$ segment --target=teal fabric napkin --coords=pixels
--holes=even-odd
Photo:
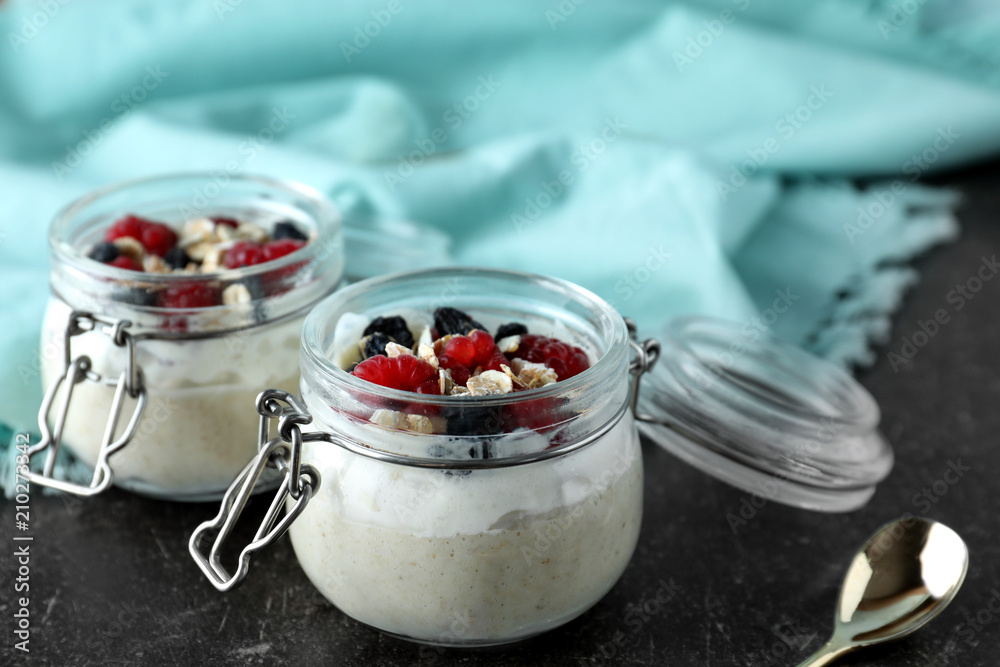
[[[14,430],[32,429],[39,401],[38,333],[47,293],[46,227],[56,209],[94,187],[139,176],[190,170],[263,174],[302,181],[328,194],[354,221],[373,216],[413,219],[450,235],[457,263],[508,267],[562,276],[593,289],[651,333],[676,314],[709,313],[767,329],[844,365],[869,363],[905,288],[917,278],[905,262],[956,233],[953,193],[925,189],[920,182],[928,173],[994,155],[1000,146],[998,72],[1000,21],[991,3],[910,2],[902,13],[880,2],[720,0],[700,3],[527,1],[469,5],[391,0],[355,3],[123,0],[115,4],[13,1],[0,10],[0,238],[0,355],[6,360],[0,390],[0,420]],[[845,177],[876,177],[866,189],[854,188]],[[389,233],[383,238],[387,258],[394,250]]]

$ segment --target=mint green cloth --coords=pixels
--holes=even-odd
[[[454,258],[459,263],[508,267],[558,275],[592,288],[653,334],[671,315],[709,313],[764,327],[845,365],[871,362],[871,345],[888,336],[888,317],[915,276],[906,261],[956,233],[953,194],[920,187],[926,173],[990,156],[1000,148],[999,15],[989,2],[904,2],[906,10],[871,2],[720,0],[699,3],[546,1],[463,4],[396,0],[356,3],[124,0],[114,3],[10,1],[0,7],[0,281],[0,350],[5,372],[0,385],[0,420],[17,429],[32,428],[40,396],[37,366],[39,324],[47,293],[45,229],[54,212],[75,196],[110,182],[173,171],[208,170],[264,174],[301,181],[324,191],[348,213],[410,218],[438,228],[454,238]],[[882,177],[864,192],[841,178]],[[789,307],[776,317],[775,298]]]

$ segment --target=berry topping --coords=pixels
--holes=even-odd
[[[493,337],[485,331],[479,329],[475,329],[469,333],[469,337],[475,346],[476,351],[474,361],[477,365],[484,365],[492,358],[495,345]]]
[[[504,431],[504,425],[502,417],[502,408],[494,406],[474,406],[456,405],[442,408],[441,415],[447,419],[446,425],[447,433],[451,435],[474,436],[498,435]],[[482,458],[491,458],[489,443],[483,443]],[[471,458],[479,458],[478,451],[470,450]]]
[[[149,222],[145,222],[141,231],[141,236],[136,237],[148,252],[161,257],[176,245],[177,241],[177,234],[169,227],[161,223]]]
[[[438,336],[443,336],[451,334],[467,334],[473,329],[480,329],[485,330],[486,328],[465,313],[457,309],[449,307],[439,307],[434,312],[434,325],[437,331]]]
[[[128,236],[133,238],[141,242],[142,232],[145,226],[149,221],[134,215],[128,215],[118,220],[109,227],[104,236],[105,240],[112,241],[116,239]]]
[[[289,239],[283,239],[266,242],[262,247],[264,261],[271,261],[287,255],[301,248],[305,245],[304,241]]]
[[[491,356],[483,366],[485,370],[489,370],[502,371],[502,365],[510,366],[510,362],[507,357],[498,347],[494,346]]]
[[[419,394],[439,395],[441,394],[439,381],[435,378],[421,384],[416,388],[415,392]]]
[[[184,269],[191,261],[191,259],[182,247],[175,247],[166,252],[163,256],[164,263],[169,267],[173,269]]]
[[[376,332],[380,332],[387,335],[395,342],[405,347],[412,348],[414,344],[413,336],[408,327],[404,318],[398,315],[387,317],[376,317],[364,330],[363,335],[370,335]]]
[[[231,218],[223,217],[212,217],[211,220],[217,225],[221,225],[229,227],[235,229],[239,227],[240,223],[236,220]]]
[[[289,239],[303,241],[307,241],[308,237],[291,221],[284,221],[276,223],[271,237],[276,240]]]
[[[538,335],[526,334],[521,336],[521,340],[517,350],[511,353],[511,357],[524,359],[530,362],[543,363],[557,373],[558,379],[562,380],[572,377],[589,368],[589,360],[586,354],[581,348],[569,345],[556,339]]]
[[[412,391],[437,375],[437,372],[431,364],[412,355],[403,354],[392,358],[380,355],[372,357],[363,361],[356,366],[353,372],[355,376],[373,383],[390,388]]]
[[[143,268],[141,264],[132,258],[125,255],[120,255],[108,263],[109,265],[124,269],[135,271],[143,271]]]
[[[390,341],[389,336],[382,332],[376,332],[369,336],[363,345],[363,356],[367,359],[379,355],[386,355],[386,346]]]
[[[452,360],[452,365],[447,368],[455,385],[464,386],[468,383],[471,374],[468,368]]]
[[[445,346],[445,354],[456,361],[460,364],[467,367],[471,365],[476,357],[477,351],[476,345],[471,338],[463,335],[458,335],[449,339]]]
[[[119,251],[116,245],[110,241],[102,241],[93,247],[93,248],[87,256],[90,258],[103,263],[110,263],[119,257]]]
[[[264,261],[264,257],[263,250],[261,245],[250,241],[239,241],[234,244],[225,254],[224,264],[226,268],[232,269],[259,264]]]
[[[220,297],[217,290],[204,283],[194,282],[169,286],[159,294],[158,306],[165,308],[182,309],[188,309],[209,307],[217,305]]]
[[[511,322],[500,326],[497,331],[495,336],[496,340],[515,335],[524,335],[528,333],[527,327],[521,323]]]

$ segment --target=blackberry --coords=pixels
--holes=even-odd
[[[459,334],[464,335],[475,329],[485,330],[485,327],[465,313],[457,309],[449,307],[441,307],[434,310],[434,324],[440,337],[451,334]]]
[[[494,338],[497,340],[511,336],[518,335],[524,335],[528,334],[528,328],[523,324],[515,322],[510,323],[504,324],[499,327]]]
[[[405,347],[412,349],[415,341],[410,331],[404,318],[398,315],[397,316],[381,317],[377,317],[369,323],[363,332],[364,337],[378,332],[385,334],[395,342]]]
[[[163,260],[166,265],[174,269],[183,269],[192,261],[183,248],[176,246],[166,252],[163,256]]]
[[[104,241],[94,246],[87,256],[91,259],[104,263],[109,263],[118,258],[119,254],[117,246],[111,241]]]
[[[475,436],[490,436],[504,433],[504,426],[501,407],[464,406],[456,405],[441,408],[441,416],[445,418],[447,426],[446,431],[448,435]],[[484,446],[484,458],[491,458],[487,454]]]
[[[148,290],[142,287],[138,287],[127,288],[114,293],[113,300],[119,302],[139,306],[157,306],[158,298],[157,292]]]
[[[365,359],[380,355],[386,356],[386,346],[390,341],[389,336],[382,332],[377,331],[369,336],[364,340],[363,351],[363,355]]]
[[[301,231],[293,222],[288,221],[277,222],[274,227],[272,235],[273,240],[289,239],[303,241],[308,241],[308,236]]]

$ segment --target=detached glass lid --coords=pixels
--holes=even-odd
[[[673,319],[666,327],[658,360],[655,347],[640,352],[639,364],[646,355],[649,369],[636,385],[639,428],[647,437],[688,463],[721,480],[765,499],[817,511],[842,512],[863,507],[893,466],[893,452],[877,428],[881,413],[873,397],[843,369],[765,333],[753,339],[741,333],[739,324],[700,316]]]

